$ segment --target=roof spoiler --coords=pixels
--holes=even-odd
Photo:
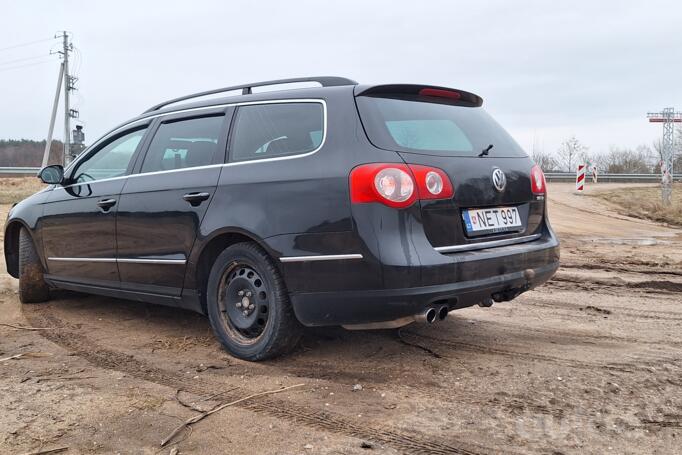
[[[418,97],[427,100],[440,103],[464,105],[472,107],[480,107],[483,103],[483,99],[479,96],[475,94],[457,89],[437,86],[409,84],[392,84],[388,85],[358,86],[355,90],[355,96],[403,97]]]
[[[342,77],[330,76],[321,76],[317,77],[308,77],[284,79],[258,82],[221,88],[192,94],[172,99],[156,105],[146,110],[143,114],[158,110],[168,105],[195,98],[231,91],[242,90],[242,95],[251,94],[254,87],[259,87],[294,83],[305,82],[317,82],[323,87],[357,85],[358,83],[354,80]]]

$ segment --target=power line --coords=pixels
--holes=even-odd
[[[2,68],[0,68],[0,72],[2,72],[28,67],[40,65],[53,62],[57,62],[58,60],[54,58],[48,58],[47,60],[31,63],[21,65],[13,66]]]
[[[0,62],[0,66],[2,66],[19,62],[28,61],[43,58],[47,55],[44,54],[43,55],[30,57],[26,57],[18,59],[11,60],[5,61]]]
[[[74,46],[73,47],[74,56],[71,71],[71,75],[77,78],[79,74],[81,68],[82,60],[82,53],[78,47]]]
[[[3,51],[18,48],[49,41],[55,40],[57,38],[48,38],[46,39],[37,40],[33,41],[24,43],[17,44],[10,46],[0,48],[0,51]]]

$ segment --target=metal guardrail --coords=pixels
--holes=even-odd
[[[10,174],[8,175],[26,176],[36,175],[41,168],[39,167],[0,167],[0,175],[3,175]]]
[[[598,182],[605,183],[619,182],[642,183],[661,183],[661,174],[598,174]],[[576,181],[576,174],[568,172],[549,172],[544,174],[548,181]],[[682,174],[674,174],[674,182],[682,182]],[[591,174],[587,173],[586,178],[591,183]]]

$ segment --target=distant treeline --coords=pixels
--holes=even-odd
[[[41,141],[37,141],[25,139],[15,140],[0,140],[0,167],[39,167],[41,164],[45,147],[45,140]],[[63,142],[54,140],[51,145],[50,151],[49,164],[62,163],[63,153]]]

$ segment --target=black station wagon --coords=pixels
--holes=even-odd
[[[445,318],[450,310],[507,301],[551,278],[559,264],[559,245],[546,216],[546,183],[541,171],[506,132],[483,110],[481,97],[458,89],[419,85],[361,85],[341,77],[315,77],[257,83],[198,93],[162,103],[117,127],[85,150],[69,167],[47,166],[38,176],[50,186],[12,207],[7,219],[4,247],[8,272],[19,280],[21,302],[47,301],[51,287],[181,307],[207,314],[215,333],[230,354],[256,361],[283,353],[295,347],[304,326],[341,325],[350,329],[396,328],[416,321],[431,323]],[[306,82],[306,87],[254,92],[251,88]],[[234,96],[209,99],[205,96],[239,90]]]

